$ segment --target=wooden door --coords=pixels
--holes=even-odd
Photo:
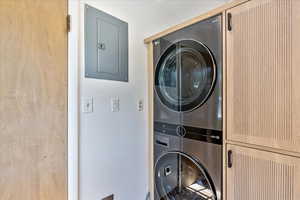
[[[227,149],[232,151],[232,168],[227,168],[227,199],[230,200],[296,200],[300,199],[300,158],[291,157],[283,155],[246,148],[232,145],[228,145]]]
[[[0,129],[0,200],[67,200],[67,195],[67,32],[66,28],[67,0],[0,0]]]
[[[231,9],[227,11],[227,15],[231,15],[232,30],[227,30],[227,124],[227,139],[234,141],[259,145],[296,152],[300,152],[300,60],[300,0],[253,0]]]

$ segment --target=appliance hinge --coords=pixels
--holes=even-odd
[[[227,156],[228,162],[228,168],[232,168],[233,164],[232,154],[233,154],[232,150],[229,150],[228,153],[228,158]]]
[[[232,31],[232,14],[230,13],[227,14],[228,26],[228,31]]]
[[[67,17],[67,32],[70,32],[71,30],[71,15],[68,14]]]

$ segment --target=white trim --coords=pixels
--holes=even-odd
[[[75,0],[68,0],[68,11],[71,16],[71,30],[69,34],[68,41],[68,200],[79,200],[79,86],[78,59],[79,57],[78,50],[79,26],[78,28],[79,12],[79,2]]]

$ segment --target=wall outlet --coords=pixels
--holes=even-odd
[[[84,97],[86,98],[82,98],[82,112],[85,113],[92,113],[93,111],[93,106],[94,108],[93,101],[93,97]]]
[[[138,103],[138,111],[140,111],[140,112],[144,110],[144,104],[143,100],[139,100]]]
[[[109,196],[102,199],[103,200],[114,200],[114,195],[113,194]]]
[[[119,112],[120,110],[120,101],[118,97],[114,97],[116,98],[112,98],[111,101],[111,111],[114,112]]]

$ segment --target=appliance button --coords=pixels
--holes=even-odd
[[[220,138],[220,136],[209,136],[213,139],[215,139],[219,140]]]
[[[186,129],[182,126],[177,126],[176,132],[178,136],[183,137],[186,135]]]

